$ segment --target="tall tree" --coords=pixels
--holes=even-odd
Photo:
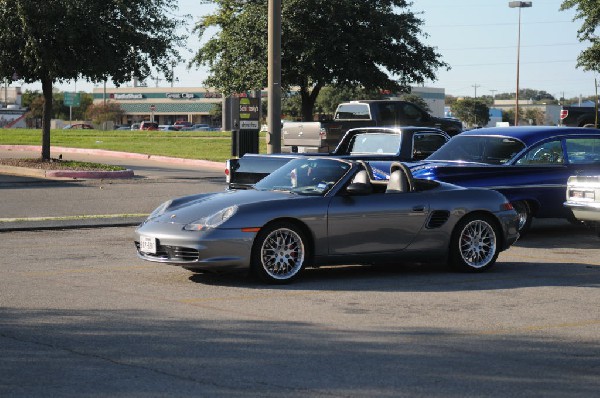
[[[435,79],[435,70],[449,66],[440,60],[440,56],[433,47],[427,46],[419,40],[427,35],[421,30],[422,20],[409,10],[410,2],[402,0],[375,0],[367,1],[345,0],[286,0],[282,5],[282,42],[281,46],[282,88],[298,87],[302,100],[302,118],[311,121],[314,104],[322,88],[329,84],[340,86],[360,86],[366,90],[383,89],[395,92],[406,91],[407,86]],[[202,18],[195,28],[201,38],[210,26],[220,28],[198,51],[191,64],[209,66],[210,75],[204,84],[218,88],[227,94],[265,87],[267,80],[267,12],[268,0],[215,0],[217,7],[215,13]]]
[[[581,27],[578,31],[578,37],[581,42],[586,41],[590,41],[590,46],[581,53],[578,57],[577,66],[582,68],[587,71],[600,72],[600,38],[596,32],[600,26],[600,2],[597,0],[565,0],[562,4],[560,9],[565,10],[575,8],[577,11],[574,19],[582,19],[583,23]]]
[[[466,98],[457,101],[453,104],[452,109],[453,114],[459,119],[470,126],[479,126],[481,127],[487,125],[490,119],[489,114],[489,108],[482,99]]]
[[[177,28],[184,23],[182,17],[169,14],[177,8],[177,0],[0,0],[0,78],[17,77],[27,83],[41,82],[44,101],[42,124],[42,159],[50,160],[50,120],[52,113],[52,88],[54,83],[77,79],[98,82],[111,80],[118,85],[131,80],[134,76],[144,78],[155,68],[170,78],[172,61],[181,59],[177,47],[185,38],[177,33]]]

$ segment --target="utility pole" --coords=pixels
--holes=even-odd
[[[490,90],[488,91],[492,92],[492,104],[496,103],[495,102],[495,92],[499,90]]]
[[[474,86],[474,98],[477,98],[477,88],[482,86],[480,85],[474,84],[476,85],[472,85],[473,88]]]
[[[521,9],[523,8],[532,7],[532,1],[512,1],[508,3],[510,8],[518,8],[519,12],[518,17],[518,25],[517,48],[517,61],[516,84],[516,89],[515,112],[515,118],[514,125],[517,126],[519,125],[519,81],[520,59],[520,48],[521,26]]]
[[[267,122],[268,126],[267,153],[277,153],[281,152],[281,0],[269,0],[268,3],[268,116]]]

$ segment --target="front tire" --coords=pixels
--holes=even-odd
[[[451,241],[450,252],[450,264],[454,269],[465,272],[482,272],[492,267],[496,261],[499,253],[499,246],[498,229],[490,216],[482,215],[467,216],[460,221],[455,228]]]
[[[303,232],[296,226],[290,223],[282,222],[266,226],[260,231],[255,240],[252,254],[251,269],[252,273],[262,281],[273,284],[283,284],[288,283],[297,278],[304,266],[308,257],[308,242]]]

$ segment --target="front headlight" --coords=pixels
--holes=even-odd
[[[191,231],[200,231],[215,228],[223,223],[233,216],[236,212],[238,208],[237,206],[232,206],[221,210],[209,216],[202,218],[191,223],[185,225],[183,229]]]
[[[166,209],[171,205],[172,201],[173,200],[168,200],[170,201],[165,202],[158,207],[148,216],[147,220],[149,220],[160,216],[165,213]]]

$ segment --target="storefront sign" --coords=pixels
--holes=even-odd
[[[195,94],[193,93],[166,93],[166,97],[172,99],[191,99],[195,98]]]
[[[143,94],[139,93],[133,93],[121,94],[113,93],[109,95],[111,99],[120,100],[136,100],[143,99]]]

